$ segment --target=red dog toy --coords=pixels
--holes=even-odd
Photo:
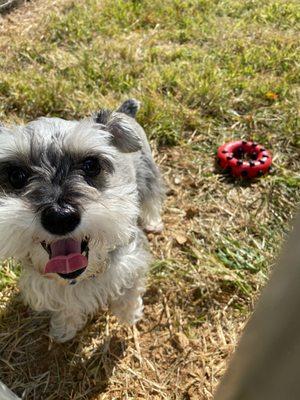
[[[260,145],[254,142],[244,141],[230,142],[219,147],[217,153],[217,161],[219,166],[230,173],[235,177],[250,178],[255,178],[266,174],[270,169],[272,162],[272,158],[270,152]],[[249,160],[243,159],[246,155]]]

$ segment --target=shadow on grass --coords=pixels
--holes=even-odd
[[[214,167],[213,173],[217,175],[219,175],[220,179],[221,182],[232,185],[236,186],[245,187],[250,187],[258,183],[260,179],[261,178],[238,178],[234,177],[230,174],[230,170],[221,168],[216,164]]]
[[[53,343],[48,336],[49,316],[45,313],[35,313],[23,304],[20,294],[13,294],[9,299],[2,311],[0,319],[0,372],[1,380],[12,390],[23,399],[29,400],[36,399],[48,400],[53,399],[92,399],[105,391],[115,366],[123,358],[126,348],[125,340],[117,333],[105,334],[105,318],[92,320],[72,341],[65,344]]]

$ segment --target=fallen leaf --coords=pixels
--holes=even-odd
[[[187,237],[183,234],[179,233],[175,235],[175,239],[177,242],[177,243],[181,245],[187,242]]]
[[[180,351],[183,352],[190,344],[189,340],[185,334],[181,332],[178,332],[173,335],[172,340],[173,345]]]

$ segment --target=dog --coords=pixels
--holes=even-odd
[[[115,111],[102,109],[89,117],[78,121],[69,121],[58,118],[40,118],[25,125],[10,127],[0,126],[0,258],[13,257],[21,262],[22,268],[20,287],[25,303],[37,311],[47,311],[51,314],[49,335],[56,341],[63,342],[72,339],[85,324],[88,318],[101,310],[109,309],[123,323],[134,324],[141,318],[143,310],[142,295],[144,291],[148,266],[151,259],[144,230],[151,232],[162,232],[161,212],[165,191],[160,172],[153,159],[145,132],[135,119],[139,104],[135,99],[128,99]]]

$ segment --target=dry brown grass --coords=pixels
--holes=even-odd
[[[207,400],[212,398],[212,394],[224,370],[229,356],[252,309],[259,290],[265,282],[300,197],[299,190],[299,159],[294,139],[269,131],[264,140],[274,153],[275,173],[251,183],[236,182],[216,173],[214,169],[214,154],[217,143],[237,137],[239,129],[244,137],[262,138],[269,115],[269,106],[262,106],[260,115],[255,116],[255,110],[232,121],[229,127],[227,119],[214,132],[213,119],[222,118],[211,111],[207,122],[203,116],[203,124],[195,130],[192,121],[201,117],[196,110],[185,110],[191,117],[190,126],[186,126],[185,137],[180,146],[156,148],[156,141],[152,143],[157,161],[161,166],[168,188],[164,217],[165,230],[161,236],[148,235],[155,259],[151,269],[148,288],[145,296],[145,318],[134,328],[120,327],[114,318],[106,314],[95,317],[73,341],[64,345],[52,343],[47,335],[49,318],[46,314],[36,314],[23,305],[11,267],[5,264],[2,276],[6,283],[0,295],[2,316],[0,323],[0,377],[9,387],[27,400],[36,399],[48,400],[65,399],[162,399]],[[7,42],[11,37],[21,36],[30,43],[52,7],[58,12],[73,2],[42,0],[26,4],[2,20],[0,30]],[[275,108],[275,117],[282,126],[285,117]],[[1,49],[9,55],[11,47],[2,39]],[[163,104],[165,97],[157,98],[157,104]],[[168,103],[170,116],[173,106]],[[149,123],[147,114],[143,119]],[[32,113],[38,112],[32,107]]]

